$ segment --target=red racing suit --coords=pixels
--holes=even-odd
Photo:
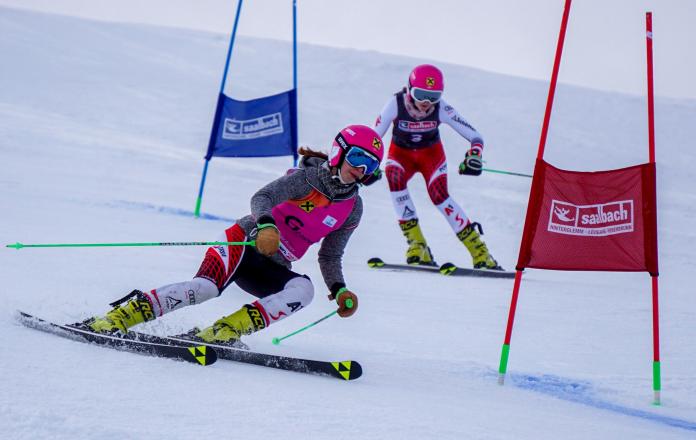
[[[432,202],[445,217],[455,233],[461,232],[470,222],[460,205],[451,198],[448,191],[447,176],[447,163],[439,132],[439,125],[444,122],[451,126],[454,130],[471,143],[471,149],[478,149],[479,155],[483,150],[483,138],[475,128],[470,124],[450,105],[441,99],[426,112],[418,111],[405,88],[392,96],[383,109],[375,123],[375,130],[382,137],[393,123],[392,136],[385,172],[388,182],[392,200],[399,221],[413,220],[418,217],[407,187],[408,182],[415,173],[421,173],[425,180],[428,193]]]

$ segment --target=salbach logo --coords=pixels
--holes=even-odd
[[[588,236],[605,236],[634,231],[634,219],[633,200],[628,200],[592,205],[577,205],[552,199],[550,216],[547,230],[551,232],[569,235]]]
[[[421,132],[425,132],[437,129],[437,121],[417,121],[399,120],[398,123],[399,129],[406,132],[414,133]]]
[[[234,140],[246,140],[269,136],[281,133],[283,133],[282,114],[279,112],[247,120],[238,120],[225,118],[222,136],[223,139]]]

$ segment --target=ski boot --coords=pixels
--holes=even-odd
[[[437,265],[428,246],[418,223],[418,219],[412,219],[414,220],[400,221],[399,224],[405,237],[406,237],[409,246],[406,252],[406,262],[410,265],[416,265],[437,266]]]
[[[187,333],[187,339],[222,345],[227,345],[238,348],[249,348],[239,340],[244,335],[249,335],[266,327],[265,321],[258,308],[247,304],[233,314],[223,317],[216,321],[213,325],[202,330],[195,328]]]
[[[458,239],[463,243],[470,253],[473,259],[473,265],[474,269],[504,270],[491,255],[486,245],[481,239],[481,235],[483,235],[482,226],[478,223],[474,222],[469,224],[461,231],[457,235]]]
[[[141,290],[134,290],[124,297],[110,304],[114,308],[106,313],[104,317],[94,317],[87,320],[82,323],[83,326],[95,332],[102,333],[117,333],[126,334],[128,328],[141,323],[155,319],[151,303]]]

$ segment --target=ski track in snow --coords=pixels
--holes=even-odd
[[[578,403],[592,407],[646,420],[690,431],[696,431],[696,422],[666,416],[647,411],[620,405],[606,400],[595,395],[593,383],[586,381],[575,381],[571,379],[546,374],[540,376],[516,374],[511,374],[510,379],[515,387],[544,394],[568,401]],[[491,370],[488,378],[493,381],[498,375],[497,371]]]
[[[181,216],[186,218],[190,218],[194,217],[194,211],[185,209],[165,206],[159,206],[149,203],[119,200],[105,205],[117,209],[129,209],[147,211],[170,215]],[[200,213],[198,219],[223,222],[228,225],[234,223],[236,219],[216,215],[207,213]]]

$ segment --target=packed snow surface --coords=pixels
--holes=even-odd
[[[67,324],[107,311],[108,303],[135,289],[150,289],[194,276],[205,247],[0,249],[3,309],[0,324],[5,343],[0,362],[0,424],[7,439],[144,438],[431,439],[667,439],[692,438],[696,433],[696,301],[690,281],[696,266],[696,201],[692,173],[696,101],[658,98],[655,108],[658,169],[662,406],[652,406],[652,315],[650,279],[646,273],[578,273],[525,270],[512,340],[507,384],[497,386],[497,371],[513,280],[453,278],[417,273],[379,272],[365,265],[370,256],[400,263],[406,250],[384,181],[363,189],[365,216],[345,252],[344,269],[348,285],[360,298],[360,310],[348,320],[334,317],[275,346],[270,342],[333,311],[312,250],[294,269],[313,278],[317,293],[310,308],[245,339],[254,349],[264,352],[329,360],[357,359],[365,369],[362,379],[347,382],[222,361],[206,368],[83,344],[26,328],[16,321],[16,309]],[[0,158],[0,205],[3,209],[0,243],[158,242],[215,240],[234,220],[248,212],[250,195],[291,166],[291,159],[214,159],[209,167],[201,220],[192,216],[228,41],[227,35],[149,26],[107,23],[0,8]],[[371,124],[388,97],[403,85],[409,68],[425,60],[301,44],[299,48],[300,144],[326,149],[338,129],[350,123]],[[562,86],[558,87],[545,158],[557,167],[585,171],[617,168],[647,162],[647,114],[645,98]],[[441,63],[447,79],[446,98],[485,136],[487,168],[532,173],[549,84]],[[486,242],[499,263],[514,270],[531,179],[490,173],[475,178],[455,174],[468,144],[448,128],[443,128],[452,195],[484,229]],[[240,37],[235,47],[226,93],[242,100],[291,88],[291,46],[284,42]],[[141,326],[142,331],[163,335],[209,324],[253,299],[234,285],[219,297]],[[410,186],[429,243],[437,259],[469,266],[470,257],[430,202],[420,176]]]

